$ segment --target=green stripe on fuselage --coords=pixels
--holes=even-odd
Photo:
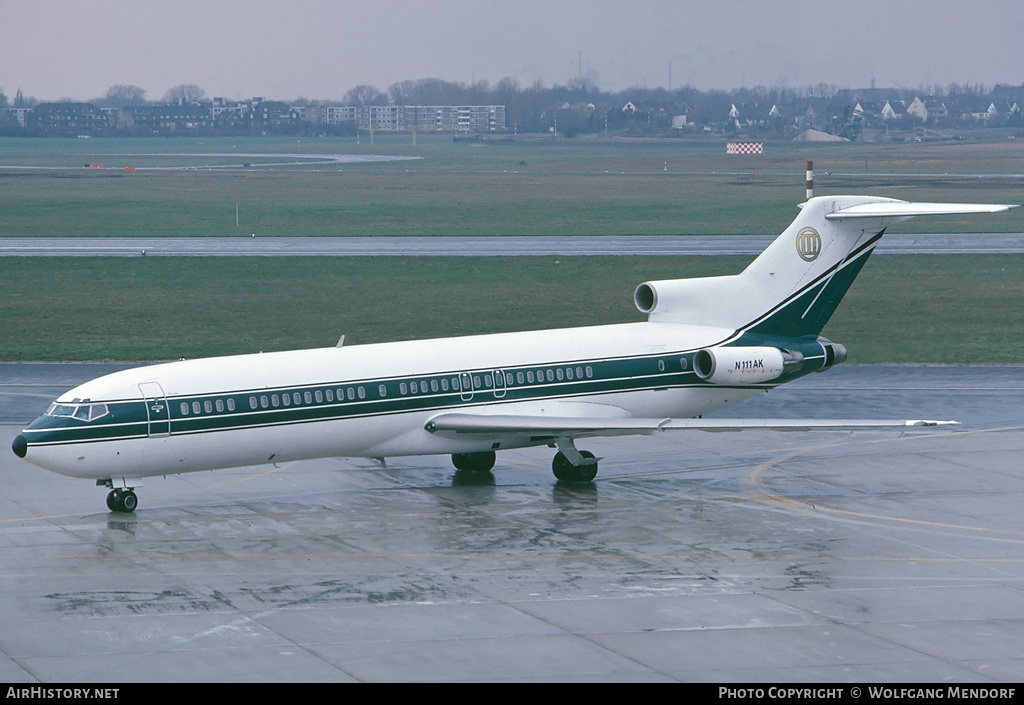
[[[455,371],[372,380],[368,379],[295,387],[234,391],[215,394],[170,396],[165,400],[170,410],[170,435],[202,433],[244,428],[338,420],[348,418],[470,407],[496,403],[546,400],[684,386],[710,386],[693,375],[693,351],[604,360],[589,360],[510,367],[499,370],[512,382],[494,384],[496,370]],[[69,417],[42,416],[25,429],[29,444],[90,442],[147,436],[149,432],[148,402],[108,402],[110,413],[97,421],[85,422]],[[491,384],[468,391],[452,387],[467,374],[476,381],[490,376]],[[365,398],[347,399],[347,388],[364,387]],[[298,393],[301,403],[283,406],[283,396]],[[154,421],[155,433],[166,432],[166,416]],[[262,407],[263,398],[277,398],[277,406]],[[519,383],[518,376],[533,373],[534,382]],[[305,403],[306,392],[315,400],[318,395],[324,401]],[[411,393],[412,382],[428,392]],[[346,399],[338,402],[337,391],[346,390]],[[448,391],[440,391],[442,377],[447,381]],[[592,375],[579,376],[579,370],[592,369]],[[386,395],[380,396],[379,386],[385,385]],[[228,410],[228,399],[234,402],[234,411]],[[207,401],[216,410],[205,412]],[[336,398],[327,402],[328,389]],[[197,402],[201,412],[192,410]],[[255,396],[257,409],[250,403]],[[216,402],[222,402],[218,412]]]

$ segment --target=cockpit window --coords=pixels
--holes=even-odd
[[[57,417],[72,417],[84,421],[93,421],[106,415],[109,413],[107,405],[102,403],[94,404],[63,404],[53,403],[47,411],[46,415]]]

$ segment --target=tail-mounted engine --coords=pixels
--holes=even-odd
[[[819,336],[816,342],[822,346],[824,357],[824,361],[821,367],[817,371],[824,371],[837,364],[844,362],[847,358],[847,349],[842,345],[831,341],[823,337]]]
[[[726,346],[706,348],[697,351],[693,358],[693,369],[699,379],[715,384],[742,385],[770,382],[783,376],[799,372],[823,371],[848,359],[846,347],[819,336],[815,342],[793,340],[793,346],[784,348],[769,346]]]
[[[804,362],[804,355],[775,347],[759,346],[757,347],[706,347],[697,351],[693,358],[693,370],[700,379],[716,384],[756,384],[776,379],[789,372],[796,372]]]
[[[756,384],[774,380],[786,374],[799,370],[803,363],[804,357],[803,353],[764,346],[755,347],[722,347],[701,349],[694,355],[693,362],[694,370],[699,379],[715,384]]]

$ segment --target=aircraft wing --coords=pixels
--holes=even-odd
[[[575,437],[650,434],[662,430],[661,426],[672,419],[621,417],[587,417],[531,415],[502,415],[459,413],[448,413],[434,417],[424,426],[428,432],[450,435],[505,436]]]
[[[725,432],[757,429],[781,431],[803,431],[817,429],[909,428],[955,425],[957,421],[852,419],[763,419],[691,418],[684,419],[623,417],[618,418],[527,415],[500,415],[461,413],[446,413],[433,417],[424,425],[428,432],[456,436],[469,435],[491,437],[518,437],[529,436],[538,440],[545,437],[558,438],[628,435],[649,435],[660,431],[681,430],[695,430],[709,432]]]

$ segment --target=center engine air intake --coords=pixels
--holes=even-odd
[[[722,347],[701,349],[694,355],[693,364],[695,373],[700,379],[715,384],[754,384],[767,382],[799,369],[803,361],[803,354],[766,346],[756,347]]]

